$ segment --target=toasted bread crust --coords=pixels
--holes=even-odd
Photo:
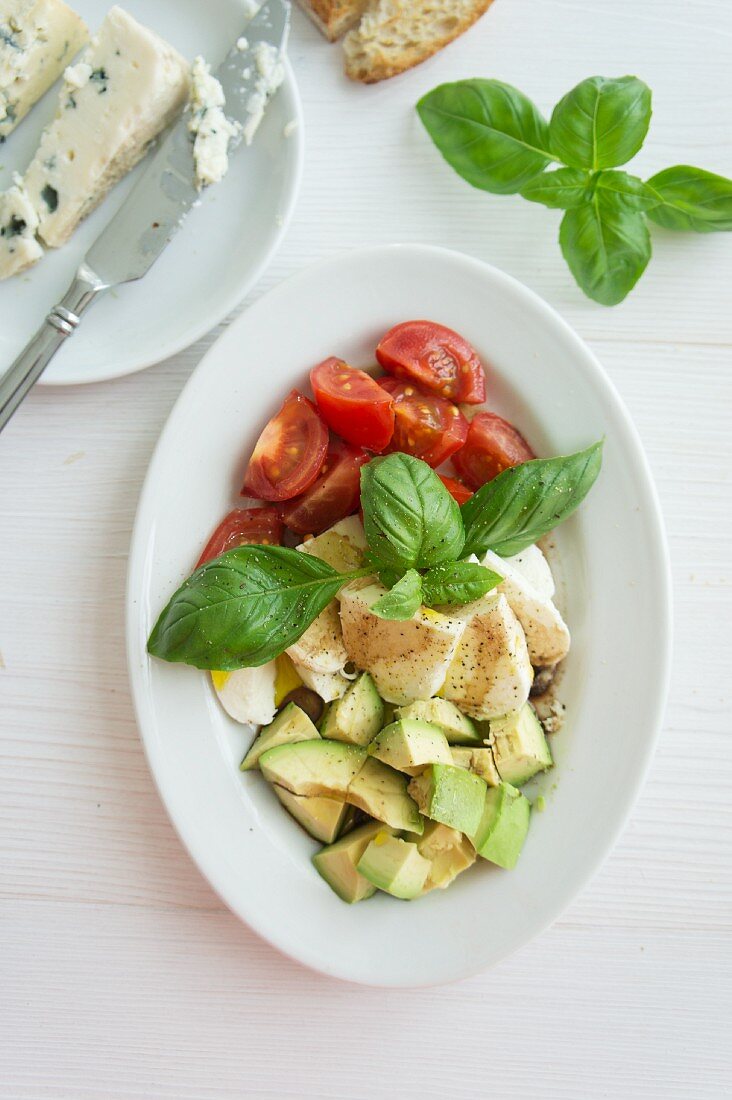
[[[336,40],[356,25],[367,6],[369,0],[299,0],[300,5],[322,33],[331,41]]]

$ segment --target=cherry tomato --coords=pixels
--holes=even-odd
[[[510,423],[493,413],[481,412],[472,419],[464,447],[452,459],[453,465],[461,478],[475,489],[491,480],[504,470],[536,457],[525,439]]]
[[[420,392],[415,386],[389,378],[379,379],[379,384],[393,396],[395,403],[395,427],[389,450],[405,452],[423,460],[433,467],[437,467],[463,446],[468,433],[468,423],[456,405],[442,398]]]
[[[427,392],[458,403],[479,404],[485,400],[485,373],[477,353],[469,343],[451,329],[432,322],[421,320],[402,323],[391,329],[382,339],[376,349],[376,359],[385,370],[396,377],[415,383]]]
[[[256,444],[246,472],[242,494],[270,501],[288,500],[304,492],[316,479],[326,456],[328,444],[328,431],[314,404],[298,391],[292,390],[279,412],[269,421]]]
[[[252,544],[261,545],[279,545],[282,539],[283,523],[276,508],[271,507],[236,509],[230,512],[213,532],[196,565],[196,569],[206,562],[237,546]]]
[[[439,474],[438,476],[458,504],[461,505],[471,498],[474,493],[460,481],[449,476]]]
[[[360,497],[360,468],[370,457],[367,452],[348,443],[334,439],[329,447],[321,472],[312,486],[302,495],[281,508],[280,513],[287,527],[299,534],[319,534],[341,519],[352,514],[358,509]]]
[[[394,428],[393,400],[366,372],[352,367],[340,359],[331,357],[323,362],[311,371],[310,378],[318,408],[329,427],[347,441],[381,453],[390,441]]]

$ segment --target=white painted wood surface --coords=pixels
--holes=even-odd
[[[458,985],[416,993],[367,990],[328,981],[280,957],[226,911],[192,865],[164,814],[146,766],[130,706],[123,647],[123,592],[128,542],[138,493],[155,440],[185,379],[217,333],[173,360],[117,383],[34,393],[0,440],[0,651],[0,1097],[13,1098],[421,1097],[718,1098],[729,1094],[732,956],[730,679],[732,608],[732,334],[730,238],[654,234],[654,260],[633,296],[613,311],[591,304],[574,288],[555,243],[559,215],[521,201],[473,192],[446,169],[422,133],[412,107],[420,94],[442,80],[489,74],[515,83],[548,109],[578,78],[636,72],[654,89],[654,120],[637,168],[644,174],[683,161],[732,175],[732,9],[726,0],[499,0],[476,29],[434,61],[400,80],[368,89],[345,84],[338,56],[298,14],[291,46],[307,117],[307,165],[298,211],[284,247],[251,298],[317,258],[369,242],[424,241],[464,250],[501,266],[542,294],[573,324],[601,358],[635,417],[658,481],[672,550],[676,605],[676,657],[665,727],[647,785],[621,842],[592,884],[550,931],[494,971]]]

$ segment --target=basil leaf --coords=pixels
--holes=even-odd
[[[422,578],[423,594],[423,603],[429,607],[445,605],[460,605],[479,599],[499,584],[503,578],[498,574],[486,567],[473,562],[461,561],[438,565],[427,572]]]
[[[690,230],[703,233],[732,230],[732,180],[691,166],[682,165],[669,168],[652,177],[648,182],[656,197],[658,205],[649,210],[648,215],[657,224],[672,230]]]
[[[537,202],[551,208],[569,209],[582,204],[585,200],[590,178],[589,172],[582,169],[565,167],[554,171],[543,173],[532,180],[521,189],[521,196],[530,201]]]
[[[423,461],[402,453],[396,453],[375,459],[361,468],[361,502],[363,510],[365,532],[371,553],[382,568],[396,569],[401,573],[410,568],[427,568],[440,562],[458,559],[463,548],[464,534],[458,505],[432,469]]]
[[[371,606],[371,611],[382,619],[404,621],[412,618],[422,605],[422,581],[418,572],[411,568],[396,583],[389,591]]]
[[[339,574],[323,561],[311,555],[282,547],[246,545],[231,550],[200,567],[175,593],[161,614],[148,640],[148,653],[172,662],[184,662],[199,668],[227,671],[265,664],[295,642],[335,596],[344,582],[365,573]]]
[[[549,126],[551,149],[562,161],[571,166],[596,170],[624,164],[636,154],[643,144],[651,120],[651,91],[642,81],[632,76],[610,79],[597,76],[584,80],[563,97],[554,109]]]
[[[542,460],[533,460],[508,469],[480,488],[461,508],[466,530],[465,554],[483,555],[489,549],[504,557],[517,554],[553,529],[571,515],[588,493],[600,471],[602,459],[602,442],[598,442],[585,450],[568,456]]]
[[[559,240],[563,256],[579,286],[587,296],[603,305],[615,305],[625,298],[643,273],[650,259],[651,253],[650,237],[643,213],[620,208],[606,202],[597,194],[583,206],[566,211],[561,222]]]
[[[419,101],[417,109],[424,126],[443,157],[459,175],[474,187],[498,194],[513,194],[545,168],[552,159],[547,123],[534,104],[516,88],[496,80],[472,79],[438,86]]]
[[[593,185],[595,193],[599,193],[604,203],[609,207],[639,211],[645,211],[657,204],[658,198],[649,186],[640,179],[625,172],[614,170],[606,170],[598,173],[594,178]]]

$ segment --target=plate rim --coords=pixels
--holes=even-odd
[[[277,253],[288,230],[301,189],[305,157],[304,115],[302,101],[290,58],[284,57],[285,77],[281,91],[289,92],[292,102],[292,115],[297,124],[294,131],[287,141],[294,154],[292,182],[277,228],[259,262],[232,290],[205,319],[185,330],[181,336],[137,361],[134,366],[109,370],[101,369],[93,374],[69,369],[65,378],[41,376],[36,385],[48,388],[61,388],[105,382],[139,373],[180,353],[197,342],[229,316],[257,284]],[[190,217],[195,217],[195,210],[188,213]]]
[[[224,904],[258,936],[292,961],[332,978],[360,986],[380,988],[429,988],[462,980],[491,969],[546,931],[566,910],[601,869],[627,825],[647,777],[661,731],[669,691],[673,648],[673,611],[671,561],[660,502],[654,478],[637,429],[616,387],[592,350],[566,320],[537,293],[501,269],[458,250],[425,244],[391,243],[339,251],[299,269],[276,285],[240,314],[214,342],[188,378],[168,416],[153,451],[140,492],[130,543],[125,600],[127,666],[133,705],[141,741],[152,777],[174,830],[201,874]],[[183,814],[179,823],[174,814],[174,791],[166,790],[162,772],[155,766],[156,740],[145,731],[145,697],[138,659],[148,660],[140,629],[143,586],[134,587],[143,575],[144,545],[150,532],[143,522],[157,467],[166,442],[197,383],[197,376],[205,373],[209,359],[214,359],[220,339],[230,334],[267,300],[288,294],[300,284],[330,268],[372,261],[380,256],[386,259],[398,252],[412,254],[426,262],[456,262],[508,285],[515,294],[574,346],[580,370],[588,372],[601,395],[607,401],[632,450],[629,461],[653,538],[648,545],[649,560],[653,565],[653,582],[662,620],[658,629],[665,642],[655,651],[653,717],[624,806],[587,869],[571,874],[566,894],[545,912],[528,936],[507,951],[496,952],[496,958],[469,963],[440,980],[378,981],[358,978],[312,953],[300,952],[273,934],[258,920],[256,903],[244,905],[230,895],[226,875],[206,865],[206,850],[199,851]]]

